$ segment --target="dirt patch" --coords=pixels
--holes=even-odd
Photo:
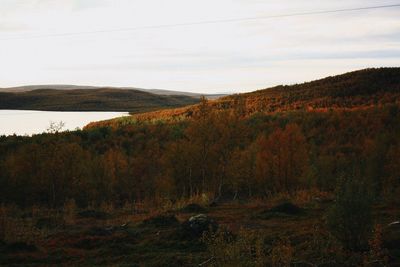
[[[190,204],[181,209],[180,208],[180,212],[187,213],[205,213],[207,210],[203,207],[197,204],[193,203],[191,204]]]
[[[112,216],[111,215],[107,213],[102,211],[92,210],[86,210],[78,212],[78,216],[81,218],[90,218],[102,220],[108,219]]]
[[[297,206],[289,202],[285,202],[280,204],[269,209],[263,211],[259,213],[257,217],[263,219],[269,219],[275,217],[299,216],[305,215],[306,213],[304,209]]]
[[[153,217],[147,219],[143,221],[141,225],[143,226],[160,227],[174,227],[179,226],[179,222],[175,216],[173,215],[161,215]]]

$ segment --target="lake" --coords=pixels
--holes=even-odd
[[[130,115],[126,112],[70,112],[48,111],[17,110],[0,110],[0,135],[10,135],[14,134],[21,135],[29,135],[43,133],[49,128],[51,122],[58,123],[62,121],[65,125],[62,130],[74,130],[77,128],[82,128],[89,123],[95,121],[104,120]]]

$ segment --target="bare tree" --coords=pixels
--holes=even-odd
[[[57,133],[61,131],[65,126],[65,122],[61,121],[57,122],[53,121],[50,121],[50,125],[49,126],[46,130],[46,132],[51,133]]]

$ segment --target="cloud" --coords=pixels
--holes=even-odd
[[[0,87],[23,84],[56,83],[102,84],[173,89],[177,90],[228,91],[236,90],[241,91],[264,86],[307,80],[363,67],[393,65],[399,59],[400,21],[398,14],[400,8],[341,13],[237,22],[115,32],[112,30],[153,25],[165,25],[179,23],[293,13],[316,10],[323,10],[392,4],[397,1],[357,0],[320,1],[312,0],[291,1],[287,0],[221,0],[217,1],[157,0],[65,0],[61,1],[43,0],[28,0],[24,1],[4,0],[0,3],[0,38],[23,37],[15,40],[4,40],[0,42]],[[76,33],[111,29],[110,32],[52,37],[51,34]],[[37,35],[50,37],[30,38]]]

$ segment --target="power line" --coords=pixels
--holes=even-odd
[[[400,4],[393,4],[391,5],[385,5],[373,6],[350,8],[328,10],[312,11],[293,13],[273,15],[252,17],[234,18],[228,19],[221,19],[201,21],[186,23],[167,24],[159,25],[153,25],[124,28],[105,30],[90,31],[76,32],[62,33],[48,34],[32,36],[20,36],[16,37],[4,38],[0,39],[2,41],[8,40],[29,39],[49,38],[54,37],[59,37],[74,36],[92,34],[104,33],[125,32],[140,30],[152,29],[171,28],[191,26],[210,24],[228,23],[250,21],[283,18],[302,16],[316,15],[337,13],[346,12],[359,11],[380,9],[393,8],[400,7]]]

